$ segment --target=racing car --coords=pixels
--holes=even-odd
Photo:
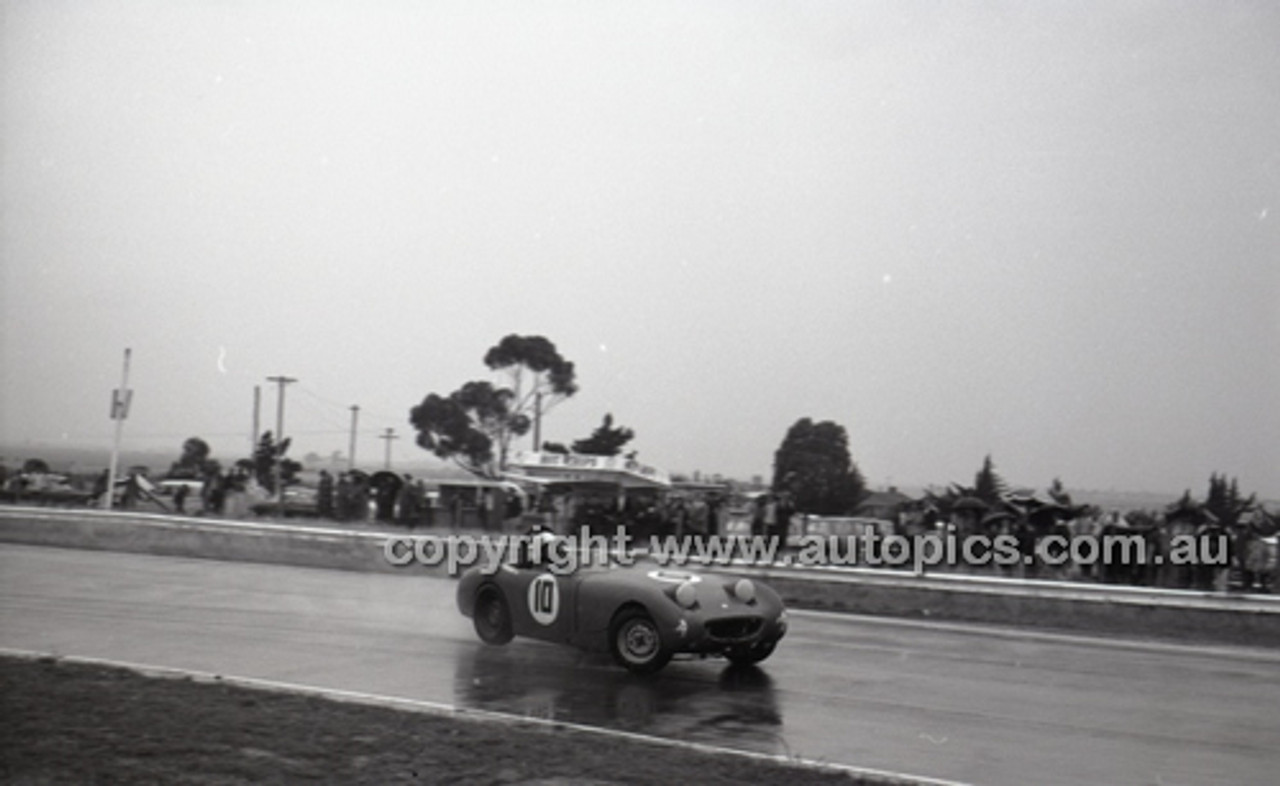
[[[588,567],[562,575],[537,562],[513,559],[496,566],[474,566],[460,577],[456,600],[462,615],[472,618],[477,636],[488,645],[505,645],[516,636],[575,646],[586,651],[611,653],[617,663],[636,674],[652,674],[662,669],[675,654],[725,657],[735,664],[756,664],[770,656],[787,629],[786,610],[775,590],[749,578],[668,568],[646,559],[627,565]]]

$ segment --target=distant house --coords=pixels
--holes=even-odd
[[[858,516],[896,521],[904,506],[914,501],[912,498],[898,491],[896,487],[891,487],[884,491],[874,491],[868,494],[855,512]]]

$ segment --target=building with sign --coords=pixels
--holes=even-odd
[[[603,532],[611,531],[617,526],[633,527],[655,516],[663,495],[673,487],[667,471],[621,456],[605,456],[527,451],[517,451],[508,458],[505,479],[526,484],[535,490],[537,509],[548,526],[562,533],[575,532],[582,527]]]
[[[602,456],[571,453],[567,454],[529,451],[518,451],[509,456],[507,477],[518,480],[525,479],[538,482],[575,483],[609,483],[625,489],[634,488],[670,488],[672,484],[666,471],[620,456]]]

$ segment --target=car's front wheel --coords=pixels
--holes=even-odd
[[[777,640],[761,641],[751,646],[731,648],[724,654],[734,665],[749,665],[761,662],[768,658],[773,652],[776,646]]]
[[[650,674],[661,670],[670,660],[672,653],[662,643],[658,627],[650,615],[642,609],[635,608],[626,610],[619,614],[611,626],[610,637],[613,655],[616,661],[631,672],[639,674]]]
[[[513,638],[512,620],[509,608],[504,596],[496,587],[487,586],[478,593],[473,613],[473,621],[475,630],[480,639],[488,645],[505,645]]]

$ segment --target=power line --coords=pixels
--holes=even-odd
[[[347,405],[328,398],[317,393],[307,386],[299,384],[298,390],[324,404],[332,407],[345,409]]]
[[[376,421],[393,422],[397,424],[401,424],[408,419],[407,411],[398,415],[390,415],[390,413],[372,410],[368,407],[360,406],[361,416],[370,417]],[[340,403],[331,398],[321,396],[312,389],[300,384],[297,389],[326,406],[351,411],[352,406],[347,403]]]
[[[346,432],[344,420],[338,418],[330,407],[330,403],[299,386],[299,392],[306,393],[310,400],[304,399],[302,403],[314,417],[333,427],[337,431]]]
[[[336,409],[349,410],[351,405],[347,403],[341,403],[321,395],[304,385],[299,385],[298,390],[325,405]],[[407,408],[404,413],[397,415],[371,410],[366,407],[362,406],[360,412],[378,419],[396,423],[403,423],[407,418]]]

